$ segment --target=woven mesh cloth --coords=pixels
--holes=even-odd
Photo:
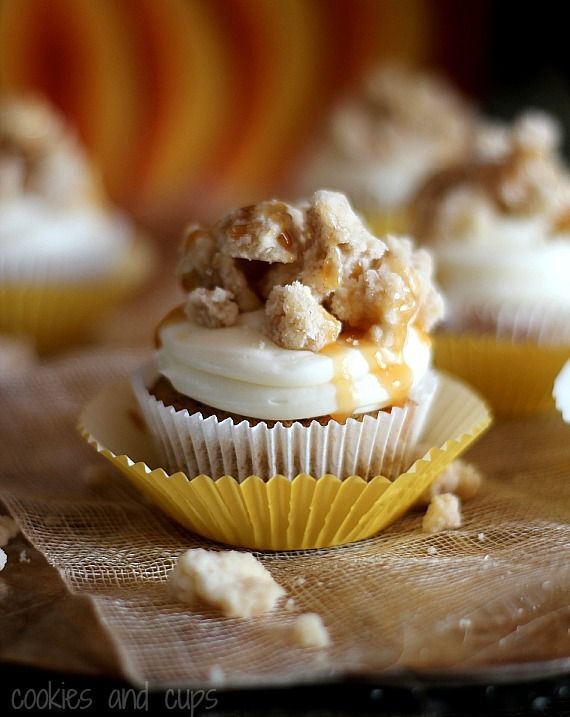
[[[136,494],[119,475],[81,441],[74,428],[80,407],[99,387],[128,373],[143,359],[141,352],[103,350],[54,362],[0,387],[0,495],[28,537],[58,571],[71,590],[89,596],[116,647],[124,674],[133,681],[157,687],[178,684],[202,686],[222,680],[229,686],[287,684],[346,676],[377,676],[408,671],[425,674],[464,675],[560,671],[570,668],[570,429],[557,416],[498,424],[469,455],[488,476],[479,496],[465,506],[462,529],[430,536],[421,532],[421,513],[410,515],[376,538],[337,549],[258,555],[297,606],[291,612],[282,607],[270,615],[250,620],[222,619],[213,611],[192,612],[169,597],[165,579],[179,554],[187,548],[208,544],[178,527]],[[320,651],[296,647],[291,641],[289,628],[296,615],[309,611],[319,612],[332,637],[331,647]]]

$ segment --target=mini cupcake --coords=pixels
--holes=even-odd
[[[135,230],[131,223],[107,203],[99,180],[78,141],[59,115],[43,101],[28,97],[6,97],[0,100],[0,257],[0,331],[29,335],[41,349],[52,348],[78,339],[88,333],[97,319],[146,273],[149,258],[148,249],[135,240]]]
[[[157,356],[133,376],[131,391],[123,384],[106,388],[86,406],[79,421],[83,437],[174,519],[203,536],[225,543],[257,549],[302,549],[336,545],[372,536],[411,508],[436,478],[491,422],[486,405],[466,386],[431,369],[430,331],[443,314],[443,302],[432,281],[430,255],[402,237],[375,237],[353,211],[344,195],[320,190],[306,204],[292,205],[272,200],[234,211],[209,228],[189,226],[182,248],[179,274],[188,298],[162,321],[156,332]],[[426,446],[424,455],[417,460],[419,443]]]
[[[465,103],[440,77],[417,73],[398,67],[384,67],[370,75],[353,97],[342,103],[332,115],[326,139],[314,151],[301,183],[306,191],[312,191],[321,185],[347,193],[378,233],[408,230],[407,205],[421,183],[431,173],[456,161],[467,149],[472,133],[472,114]]]
[[[443,303],[431,280],[431,262],[427,252],[415,250],[409,240],[390,236],[380,239],[372,235],[341,194],[319,190],[307,205],[292,206],[275,200],[236,210],[209,229],[191,226],[185,238],[179,269],[183,287],[189,292],[185,305],[166,318],[157,331],[157,377],[149,386],[146,379],[135,384],[147,421],[157,436],[168,468],[193,474],[248,476],[282,474],[292,479],[298,473],[396,477],[410,459],[437,382],[431,370],[431,347],[428,333],[443,314]]]
[[[418,194],[414,206],[414,235],[431,248],[437,260],[438,277],[448,301],[447,325],[452,330],[489,338],[487,343],[458,343],[449,338],[444,341],[446,358],[441,357],[441,366],[454,370],[479,386],[500,411],[507,412],[529,412],[552,405],[549,388],[570,347],[570,285],[567,278],[570,267],[570,175],[558,155],[559,137],[557,126],[549,116],[536,112],[526,112],[510,128],[492,127],[483,130],[469,158],[463,163],[436,174],[427,181]]]

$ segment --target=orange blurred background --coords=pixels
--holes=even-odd
[[[159,235],[175,234],[187,219],[212,216],[228,206],[251,202],[285,188],[288,177],[310,140],[319,130],[332,104],[373,65],[387,59],[442,68],[466,92],[478,91],[487,2],[456,3],[451,0],[0,0],[0,91],[34,90],[48,96],[73,121],[102,171],[111,197]]]

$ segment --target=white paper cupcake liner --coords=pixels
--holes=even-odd
[[[288,427],[278,423],[271,427],[264,423],[251,426],[246,419],[236,425],[230,417],[220,421],[215,415],[204,419],[200,413],[191,414],[186,410],[177,411],[171,406],[166,406],[148,391],[158,376],[154,361],[137,370],[132,380],[133,389],[151,433],[155,439],[157,449],[169,471],[184,471],[189,478],[202,474],[217,478],[229,474],[241,482],[251,475],[266,477],[281,475],[291,479],[300,474],[319,476],[332,473],[342,479],[355,474],[367,480],[380,474],[393,480],[413,463],[415,447],[437,388],[438,380],[434,372],[427,375],[412,401],[408,401],[403,408],[394,407],[389,411],[381,411],[374,417],[366,415],[360,419],[348,418],[344,425],[332,420],[323,426],[314,420],[308,427],[297,422]]]

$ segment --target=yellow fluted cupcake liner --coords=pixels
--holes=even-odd
[[[80,341],[88,337],[105,313],[118,304],[136,288],[149,274],[154,260],[154,254],[148,241],[142,237],[136,239],[127,254],[111,273],[93,280],[71,281],[53,281],[39,280],[28,283],[21,281],[0,281],[0,332],[24,336],[32,339],[39,351],[46,352]]]
[[[408,233],[410,229],[410,215],[407,207],[399,207],[389,210],[382,211],[378,210],[359,210],[361,214],[376,236],[381,236],[389,233],[399,235]]]
[[[156,463],[151,440],[140,417],[137,404],[127,381],[107,387],[85,406],[79,421],[79,430],[88,443],[113,464],[138,488],[174,519],[195,533],[225,544],[263,550],[294,550],[333,546],[370,537],[387,527],[414,505],[433,480],[491,424],[491,414],[485,402],[466,385],[449,376],[442,375],[438,392],[433,402],[421,442],[432,447],[410,468],[392,482],[380,475],[368,481],[353,475],[341,481],[331,474],[318,477],[302,474],[291,480],[279,475],[268,478],[251,476],[241,483],[229,475],[216,480],[204,475],[189,477],[181,472],[170,475],[161,468],[150,468]]]
[[[570,346],[540,345],[526,341],[521,342],[480,335],[442,333],[434,337],[434,361],[436,368],[452,373],[467,382],[479,391],[498,415],[514,417],[546,412],[554,409],[552,389],[555,378],[570,355]]]

